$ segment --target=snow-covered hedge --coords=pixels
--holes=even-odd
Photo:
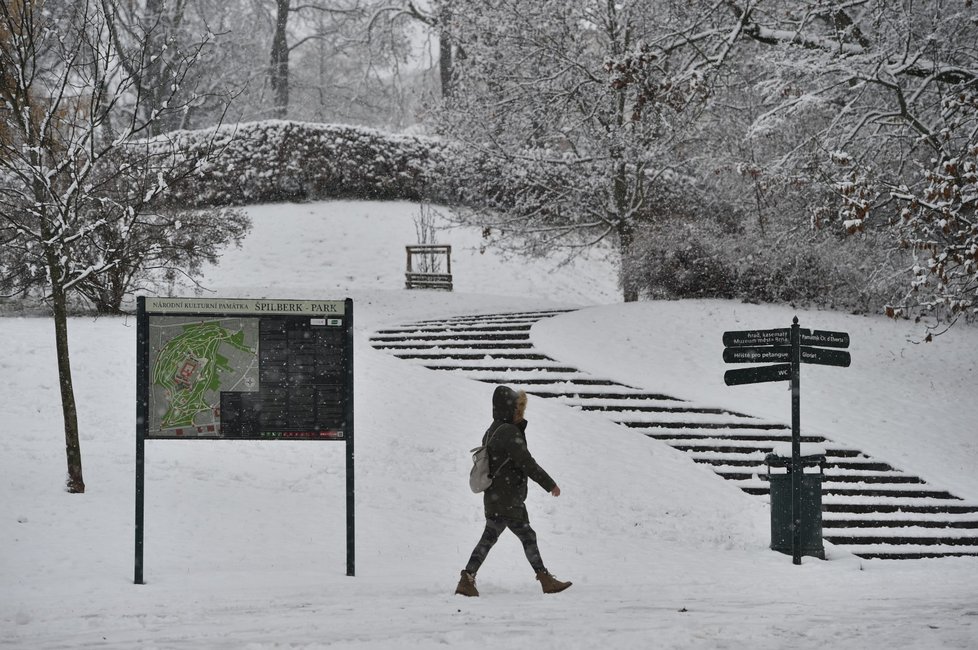
[[[886,232],[868,232],[857,238],[842,239],[828,232],[785,232],[771,230],[764,232],[752,227],[727,227],[702,219],[680,223],[666,223],[639,232],[635,269],[644,294],[651,298],[734,298],[746,301],[828,307],[856,313],[879,313],[898,293],[903,280],[898,261],[886,257]]]
[[[445,181],[448,171],[457,165],[451,161],[459,155],[448,146],[433,138],[390,134],[369,128],[284,121],[263,121],[222,126],[218,128],[168,134],[167,139],[186,156],[211,148],[215,151],[195,174],[171,187],[168,202],[185,207],[224,206],[291,200],[309,200],[352,197],[377,200],[448,200],[450,191]]]

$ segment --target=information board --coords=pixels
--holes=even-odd
[[[146,410],[145,436],[151,438],[295,439],[343,439],[348,428],[348,408],[352,394],[352,343],[348,301],[323,301],[145,298],[140,320],[146,332],[140,339],[145,346]]]
[[[145,520],[145,440],[341,440],[346,448],[347,576],[355,575],[353,356],[353,300],[311,301],[257,299],[155,298],[137,297],[137,368],[134,583],[142,585]]]

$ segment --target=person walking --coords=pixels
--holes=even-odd
[[[480,596],[475,582],[476,574],[502,532],[508,529],[516,535],[522,544],[528,561],[535,572],[544,593],[558,593],[570,587],[573,583],[560,581],[549,572],[542,561],[535,532],[530,524],[526,504],[528,477],[556,498],[561,495],[560,489],[552,478],[537,463],[528,450],[525,432],[528,423],[524,417],[528,397],[524,391],[516,391],[506,386],[497,386],[492,397],[493,422],[484,434],[482,445],[488,445],[491,485],[484,491],[485,529],[466,566],[462,571],[455,594],[473,597]]]

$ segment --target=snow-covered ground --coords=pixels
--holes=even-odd
[[[586,308],[537,324],[533,342],[556,359],[627,384],[787,422],[790,402],[782,384],[724,387],[720,337],[723,330],[786,327],[796,313],[805,327],[851,332],[851,368],[805,367],[802,382],[802,426],[868,451],[973,501],[978,501],[978,331],[960,326],[930,345],[915,344],[921,332],[881,318],[714,301],[618,304],[613,269],[600,258],[567,266],[478,252],[479,232],[461,229],[439,235],[454,247],[455,293],[404,291],[404,245],[415,242],[416,205],[335,202],[254,208],[255,229],[242,249],[229,251],[204,280],[217,297],[354,298],[356,335],[356,577],[346,577],[344,447],[341,443],[160,441],[147,442],[145,585],[133,585],[135,326],[133,318],[72,319],[70,332],[88,492],[78,496],[63,492],[64,458],[51,320],[42,318],[0,318],[0,414],[0,647],[7,648],[671,648],[978,648],[978,558],[894,562],[861,560],[829,546],[827,562],[806,558],[800,567],[770,549],[766,499],[746,495],[680,453],[592,414],[531,398],[528,414],[530,450],[563,488],[557,500],[532,485],[528,504],[547,565],[558,577],[575,581],[569,592],[542,596],[514,536],[504,535],[479,574],[480,599],[453,596],[456,579],[481,531],[481,499],[467,491],[468,452],[488,423],[491,386],[420,368],[371,348],[367,338],[375,329],[426,318],[469,313],[579,306]]]

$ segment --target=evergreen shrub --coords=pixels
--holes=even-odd
[[[860,239],[834,237],[830,234],[809,232],[773,234],[732,230],[705,223],[697,223],[645,231],[637,246],[642,285],[647,298],[734,298],[742,301],[828,307],[856,313],[878,313],[899,294],[901,273],[898,262],[882,253],[885,248],[879,234],[869,234]]]

